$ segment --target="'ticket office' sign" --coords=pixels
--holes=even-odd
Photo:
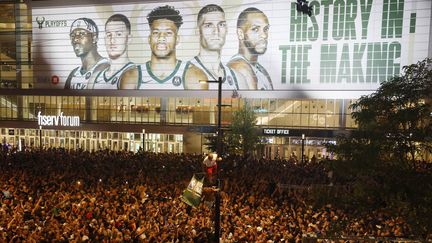
[[[271,128],[267,128],[263,129],[263,131],[264,136],[265,135],[270,135],[283,136],[287,136],[291,133],[289,133],[289,129],[285,129]]]

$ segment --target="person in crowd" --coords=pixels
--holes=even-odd
[[[190,179],[192,173],[199,171],[202,163],[202,155],[164,153],[113,151],[103,150],[91,152],[81,150],[48,149],[44,150],[23,151],[0,156],[0,242],[67,242],[71,241],[108,242],[205,242],[213,236],[213,209],[202,203],[195,209],[190,209],[180,198]],[[314,207],[309,203],[307,190],[290,188],[284,189],[283,185],[304,185],[326,183],[326,174],[323,164],[295,164],[283,159],[272,160],[264,159],[245,162],[241,157],[231,156],[224,159],[227,165],[221,173],[224,183],[221,192],[221,240],[225,242],[301,242],[304,237],[321,237],[340,236],[406,237],[412,234],[412,230],[404,219],[402,211],[395,217],[384,211],[373,211],[361,215],[354,210],[344,210],[332,205]],[[420,169],[431,171],[431,166]],[[239,166],[230,166],[236,160]]]
[[[214,175],[218,173],[217,170],[217,155],[213,153],[209,153],[204,159],[202,163],[203,163],[204,172],[205,172],[211,184],[214,184]]]

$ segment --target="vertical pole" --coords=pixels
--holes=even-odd
[[[215,242],[219,243],[220,233],[220,183],[219,172],[220,168],[218,167],[221,165],[216,165],[218,166],[216,176],[217,189],[215,197]],[[217,141],[217,151],[218,157],[222,155],[221,147],[222,149],[221,142],[222,137],[221,130],[221,113],[222,85],[222,77],[218,77],[218,117],[217,130],[218,134]]]
[[[217,137],[217,152],[218,156],[221,156],[221,134],[221,110],[222,88],[222,79],[220,76],[218,79],[218,102],[217,100],[218,106],[218,111],[217,130],[218,134]],[[217,174],[218,176],[218,173]]]
[[[302,134],[302,144],[301,151],[302,149],[301,156],[301,161],[303,165],[304,163],[304,146],[305,134]]]
[[[42,126],[39,126],[39,134],[40,146],[40,150],[42,150]]]
[[[146,151],[145,142],[145,129],[142,129],[142,147],[141,145],[142,149],[142,152]]]

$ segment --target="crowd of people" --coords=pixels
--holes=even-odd
[[[2,193],[0,204],[0,242],[86,241],[99,242],[209,242],[214,235],[214,193],[204,193],[201,204],[195,209],[182,202],[181,195],[194,173],[202,172],[203,155],[141,152],[137,153],[106,151],[89,152],[83,151],[68,151],[61,149],[1,153],[0,158],[0,189]],[[309,185],[329,183],[328,171],[322,163],[318,162],[299,165],[283,159],[271,160],[267,159],[245,160],[235,156],[222,159],[219,166],[221,182],[221,232],[220,237],[222,242],[299,242],[305,237],[395,237],[412,238],[412,230],[402,217],[395,217],[385,212],[371,212],[366,216],[359,216],[355,210],[340,209],[330,204],[317,208],[307,199],[309,191],[305,188]],[[299,188],[287,187],[282,185],[297,185]]]

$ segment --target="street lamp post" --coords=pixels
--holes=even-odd
[[[142,152],[146,151],[145,142],[145,129],[142,129]]]
[[[39,143],[40,146],[41,151],[42,149],[42,126],[39,126],[39,139],[40,145]]]
[[[217,189],[215,197],[215,242],[219,242],[220,235],[220,191],[219,164],[216,175],[216,177]],[[218,117],[217,130],[218,134],[217,141],[217,153],[220,157],[222,154],[222,144],[221,119],[221,109],[222,103],[221,105],[222,93],[222,77],[218,77]]]
[[[218,77],[218,80],[207,80],[203,82],[212,83],[218,83],[218,96],[217,105],[218,109],[217,126],[217,142],[216,146],[217,146],[216,150],[218,156],[222,156],[222,134],[221,123],[222,91],[222,77]],[[220,187],[219,168],[219,164],[218,167],[216,175],[216,184],[217,188],[215,196],[215,213],[214,217],[215,229],[214,241],[218,243],[220,242]]]
[[[304,163],[304,148],[305,134],[302,134],[302,140],[301,155],[301,161],[303,165]]]

